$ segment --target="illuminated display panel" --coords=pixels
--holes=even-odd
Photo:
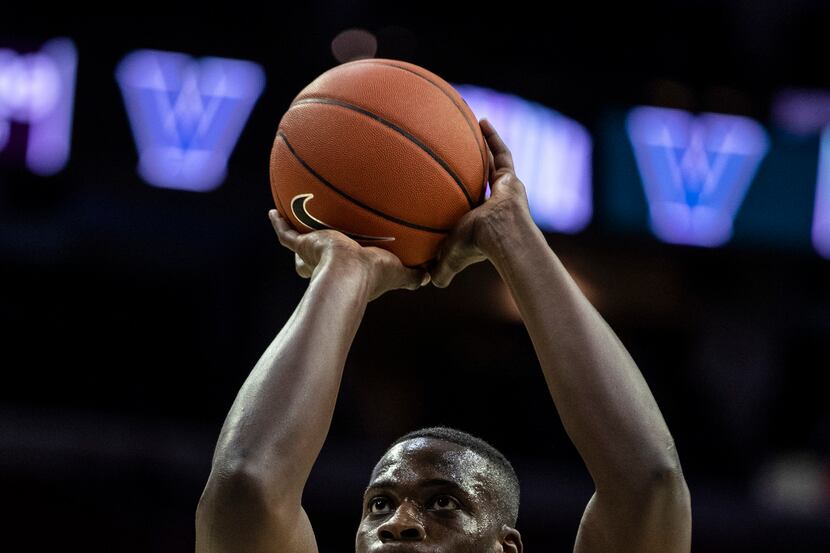
[[[822,133],[820,143],[820,150],[815,204],[812,231],[812,240],[815,248],[821,256],[830,259],[830,126],[826,126]]]
[[[674,151],[666,151],[667,136],[657,137],[651,152],[640,152],[639,160],[631,134],[631,116],[635,110],[606,110],[598,121],[595,157],[597,161],[595,183],[596,192],[595,221],[597,229],[613,239],[649,236],[658,241],[691,247],[705,247],[700,242],[682,239],[683,226],[679,229],[669,227],[666,233],[681,233],[676,242],[657,235],[652,218],[653,203],[673,193],[682,200],[677,202],[681,222],[689,218],[681,213],[694,211],[687,206],[707,200],[702,190],[687,186],[683,178],[700,178],[717,167],[718,154],[698,145],[696,155],[706,154],[706,159],[697,158],[697,173],[694,158],[686,162],[686,176],[678,169],[672,182],[669,175],[655,185],[657,190],[650,192],[641,173],[643,169],[654,171],[662,167],[667,170],[682,164],[683,154],[693,148],[678,146],[685,143],[680,135],[672,137],[677,143]],[[732,246],[764,252],[781,251],[797,251],[806,255],[815,255],[815,249],[810,241],[818,155],[818,137],[797,137],[775,126],[768,128],[761,126],[767,144],[766,153],[753,170],[749,159],[742,170],[733,174],[747,176],[750,170],[755,171],[743,186],[737,181],[731,182],[732,193],[744,197],[726,211],[731,228],[731,238],[719,246]],[[665,134],[669,132],[662,118],[654,118]],[[685,111],[680,120],[688,121],[695,116]],[[721,178],[729,177],[729,173],[724,166]],[[753,123],[747,128],[757,128],[758,123],[749,119]]]
[[[652,232],[661,240],[670,243],[710,247],[722,245],[731,239],[733,223],[760,163],[770,146],[765,130],[759,123],[747,117],[709,113],[695,115],[681,110],[646,106],[632,109],[627,118],[627,131],[637,162],[649,208],[649,219]]]
[[[518,176],[526,186],[532,216],[541,229],[565,233],[575,233],[585,229],[592,217],[591,166],[592,140],[587,130],[580,124],[543,105],[525,100],[517,96],[470,85],[453,84],[454,88],[460,93],[478,119],[487,118],[494,126],[511,151]]]
[[[116,78],[121,89],[138,151],[138,171],[145,181],[153,186],[202,192],[214,189],[222,183],[226,175],[227,162],[256,101],[264,88],[265,77],[262,68],[253,62],[214,57],[195,59],[185,54],[152,50],[140,50],[128,54],[117,66]]]
[[[0,49],[0,157],[6,164],[24,166],[33,173],[43,176],[51,176],[61,171],[68,161],[70,153],[72,120],[77,64],[77,53],[73,41],[67,38],[56,38],[45,43],[37,52],[19,53],[8,48]]]
[[[780,92],[773,102],[772,112],[774,119],[779,126],[794,135],[803,137],[820,136],[820,142],[818,148],[818,160],[811,234],[812,242],[815,249],[821,256],[830,259],[830,90],[807,90],[791,89]]]

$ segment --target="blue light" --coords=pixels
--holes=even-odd
[[[52,175],[63,169],[68,161],[70,150],[72,118],[77,62],[77,53],[73,42],[66,37],[47,41],[38,52],[20,54],[8,49],[0,49],[0,153],[16,140],[25,140],[25,146],[18,150],[25,153],[25,159],[19,159],[31,172],[44,176]],[[12,122],[25,125],[25,132],[18,135],[13,131]]]
[[[139,50],[127,55],[117,66],[116,78],[121,88],[135,139],[139,157],[138,171],[148,184],[160,187],[204,192],[217,188],[225,178],[227,162],[255,103],[264,88],[264,72],[259,65],[249,61],[210,57],[196,60],[185,54],[152,50]]]
[[[651,230],[656,236],[665,242],[710,247],[722,245],[732,237],[734,220],[759,165],[769,149],[769,141],[763,127],[752,119],[740,116],[706,113],[697,116],[681,110],[651,107],[638,107],[631,110],[627,119],[627,130],[634,152],[649,206]]]
[[[820,134],[824,126],[830,123],[830,91],[817,89],[785,89],[777,94],[772,105],[772,117],[776,124],[785,130],[795,135],[807,136]]]
[[[818,175],[816,189],[816,195],[812,231],[812,238],[813,244],[819,254],[823,257],[830,259],[830,126],[826,126],[821,136]]]
[[[591,176],[591,160],[592,142],[588,131],[580,124],[543,105],[525,100],[520,97],[476,86],[453,84],[455,88],[464,99],[478,119],[488,118],[511,151],[517,175],[525,185],[532,217],[542,229],[573,234],[584,229],[590,221],[592,213]]]
[[[823,257],[830,259],[830,90],[787,89],[778,94],[773,105],[773,114],[777,124],[792,134],[806,136],[820,134],[820,141],[815,200],[811,232],[813,245],[818,253]]]

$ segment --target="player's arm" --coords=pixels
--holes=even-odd
[[[596,488],[581,522],[574,550],[580,553],[618,551],[673,553],[689,552],[691,539],[690,497],[672,437],[650,391],[637,366],[611,328],[581,292],[530,217],[524,186],[515,175],[511,154],[490,123],[481,122],[491,152],[490,163],[491,198],[466,215],[442,247],[437,267],[431,272],[434,285],[447,286],[455,274],[469,264],[489,258],[510,289],[531,338],[552,397],[565,428],[587,466]]]
[[[222,428],[214,454],[210,476],[197,508],[196,523],[196,551],[202,553],[244,552],[305,553],[318,551],[308,518],[301,506],[302,491],[329,430],[346,357],[369,301],[392,289],[401,288],[416,289],[428,274],[404,267],[396,256],[379,248],[363,247],[336,231],[318,231],[300,235],[272,210],[270,215],[281,244],[294,251],[297,273],[310,280],[309,286],[289,320],[265,351],[240,389]]]

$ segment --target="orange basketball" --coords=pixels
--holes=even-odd
[[[329,228],[339,230],[365,246],[379,246],[396,254],[406,266],[419,266],[435,257],[439,245],[460,217],[483,201],[488,167],[487,147],[477,120],[469,106],[448,82],[420,66],[394,59],[362,59],[339,65],[321,74],[297,95],[279,123],[270,158],[270,186],[278,212],[300,232]]]

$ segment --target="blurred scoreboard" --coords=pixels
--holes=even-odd
[[[769,123],[728,113],[694,113],[657,106],[638,106],[602,112],[593,130],[548,106],[512,94],[470,84],[452,83],[479,119],[487,116],[511,149],[518,175],[526,185],[533,218],[547,232],[578,234],[592,226],[610,236],[645,235],[663,243],[704,248],[739,246],[798,250],[830,258],[830,92],[784,90],[773,104]],[[126,53],[111,70],[130,126],[137,164],[129,169],[147,186],[207,194],[226,183],[231,155],[265,86],[266,70],[255,61],[146,49]],[[59,37],[25,49],[0,45],[0,185],[9,166],[48,178],[63,171],[70,162],[72,125],[95,126],[99,121],[73,121],[73,111],[79,54],[72,39]]]
[[[607,113],[598,132],[603,138],[597,161],[602,176],[596,183],[598,225],[612,233],[648,233],[658,240],[668,243],[714,248],[731,244],[757,248],[812,250],[830,258],[826,242],[830,228],[821,222],[822,209],[827,214],[828,205],[821,206],[818,180],[821,143],[820,135],[796,135],[777,126],[767,128],[749,118],[725,114],[695,114],[665,108],[639,107],[630,110]]]

